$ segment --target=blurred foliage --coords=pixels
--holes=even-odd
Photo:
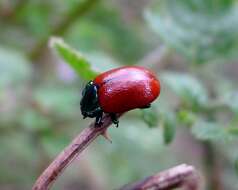
[[[81,159],[68,169],[53,189],[96,189],[112,189],[182,162],[187,162],[198,167],[205,176],[212,175],[212,172],[220,172],[222,189],[236,190],[237,184],[237,172],[238,98],[238,67],[237,61],[238,17],[237,0],[188,0],[132,1],[126,0],[100,1],[84,14],[80,15],[64,29],[59,38],[53,38],[50,43],[52,51],[40,46],[46,39],[50,39],[53,32],[68,16],[84,3],[92,0],[49,1],[43,0],[17,0],[13,1],[1,0],[0,5],[0,139],[1,144],[0,161],[0,189],[30,189],[35,179],[55,156],[92,120],[82,120],[79,106],[81,91],[87,81],[93,79],[96,74],[119,66],[135,64],[144,60],[153,59],[151,64],[143,61],[145,67],[150,67],[161,81],[161,95],[152,105],[151,109],[135,110],[126,113],[120,120],[120,128],[109,128],[113,143],[109,144],[100,138],[86,151]],[[154,55],[155,50],[162,46],[166,47],[166,55]],[[210,143],[214,153],[213,158],[206,154],[206,143]],[[40,56],[38,60],[30,58],[31,51],[38,51]],[[203,163],[210,159],[213,165],[207,166]],[[216,168],[216,162],[220,162],[220,168]]]
[[[161,38],[171,46],[189,58],[193,62],[198,63],[202,63],[210,61],[223,61],[229,58],[237,57],[238,41],[237,42],[238,32],[238,9],[236,0],[179,0],[181,1],[173,0],[163,0],[158,3],[156,11],[152,12],[148,11],[146,17],[149,23],[154,30],[160,34]]]
[[[8,86],[9,85],[16,85],[18,82],[18,85],[20,81],[23,82],[30,78],[30,73],[31,71],[29,65],[28,67],[29,62],[24,55],[18,52],[13,50],[0,47],[0,63],[2,66],[0,72],[0,88],[3,88]],[[17,62],[17,65],[14,64]]]
[[[100,51],[101,48],[105,49],[108,52],[118,60],[127,64],[132,64],[139,59],[142,54],[148,49],[148,42],[146,38],[143,34],[142,26],[139,25],[135,22],[130,24],[125,21],[121,16],[116,7],[111,7],[109,2],[106,6],[99,6],[89,17],[82,20],[74,25],[69,31],[66,37],[75,47],[79,47],[83,50],[91,50]]]
[[[238,176],[238,158],[237,160],[236,158],[235,162],[234,166],[235,164],[235,169]]]
[[[233,92],[228,92],[225,94],[224,95],[222,98],[223,98],[222,100],[224,104],[231,108],[233,112],[234,111],[237,115],[238,113],[238,92],[236,91],[231,91]]]
[[[159,113],[157,111],[153,105],[148,109],[142,109],[142,116],[143,120],[150,128],[157,127],[158,125],[159,119],[162,119],[157,117],[160,117]]]
[[[224,141],[227,136],[226,137],[226,132],[224,128],[223,127],[218,125],[217,123],[213,122],[202,121],[198,121],[197,124],[196,122],[192,128],[192,132],[195,136],[197,138],[201,140],[211,140]]]
[[[172,72],[174,73],[165,73],[161,76],[163,80],[171,89],[175,94],[181,98],[182,102],[182,103],[193,106],[194,107],[198,107],[199,105],[203,105],[207,103],[208,99],[208,96],[205,88],[204,88],[197,79],[192,76],[188,74],[184,73],[178,73]]]
[[[163,130],[164,140],[165,144],[170,144],[175,136],[176,128],[175,129],[176,125],[176,124],[175,120],[176,121],[174,117],[175,116],[171,114],[167,114],[167,115],[164,120],[163,123]]]

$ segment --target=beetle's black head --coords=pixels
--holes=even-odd
[[[84,118],[89,117],[94,118],[92,117],[97,117],[98,115],[102,113],[102,109],[100,107],[98,99],[98,88],[96,84],[95,85],[93,81],[89,81],[85,87],[82,92],[82,98],[80,102],[80,104],[81,112],[84,117]]]

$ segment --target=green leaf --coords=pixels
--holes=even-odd
[[[176,132],[176,117],[175,119],[174,115],[170,114],[166,114],[165,119],[164,117],[163,129],[164,143],[166,144],[170,144],[173,140],[175,136]]]
[[[201,105],[206,104],[206,103],[208,99],[207,91],[206,90],[198,80],[192,76],[188,74],[182,73],[170,72],[166,72],[168,73],[163,73],[161,77],[164,82],[173,90],[176,95],[180,97],[183,101],[183,102],[188,103],[194,105]]]
[[[237,57],[238,43],[238,5],[235,0],[181,0],[160,0],[157,6],[153,6],[153,10],[146,12],[145,17],[152,29],[159,34],[162,39],[170,46],[174,48],[192,61],[198,63],[202,63],[210,61],[219,61]]]
[[[147,127],[153,128],[158,126],[158,120],[159,114],[156,109],[152,106],[150,108],[146,109],[142,109],[142,118],[144,122],[149,126]]]
[[[228,140],[229,138],[229,136],[226,131],[223,127],[214,122],[212,122],[204,121],[200,120],[193,125],[192,129],[192,133],[197,139],[205,141],[221,141]]]
[[[51,47],[53,47],[57,52],[60,56],[62,58],[63,58],[66,63],[70,65],[79,76],[86,80],[92,80],[98,73],[91,68],[91,65],[85,57],[79,52],[67,45],[62,39],[58,38],[51,38],[50,43]]]
[[[188,110],[181,110],[177,113],[177,117],[180,122],[189,126],[192,126],[196,120],[196,115],[190,111]]]

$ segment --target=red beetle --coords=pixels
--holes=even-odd
[[[103,73],[97,76],[93,81],[89,81],[85,87],[82,93],[82,98],[80,104],[81,111],[84,118],[89,117],[93,118],[96,117],[96,126],[100,126],[103,113],[109,113],[114,124],[118,125],[119,122],[116,116],[117,113],[121,113],[137,108],[149,108],[151,103],[159,96],[160,92],[160,85],[159,81],[152,72],[143,67],[135,66],[125,66],[119,68],[113,69]]]

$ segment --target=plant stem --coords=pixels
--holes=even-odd
[[[59,34],[60,36],[65,34],[69,28],[75,21],[81,17],[91,9],[96,2],[98,2],[98,0],[86,0],[82,3],[80,3],[70,11],[69,12],[59,24],[51,31],[50,36],[54,35],[58,36]],[[32,60],[37,60],[46,46],[48,41],[48,36],[46,36],[46,37],[39,41],[32,50],[29,55]]]
[[[199,186],[199,180],[197,171],[195,170],[193,166],[185,165],[187,164],[183,164],[157,174],[153,175],[135,183],[123,187],[119,190],[147,190],[151,189],[158,190],[167,190],[175,188],[184,187],[190,190],[197,190]]]
[[[83,130],[72,142],[69,146],[67,146],[45,170],[37,180],[34,185],[32,189],[33,190],[48,190],[53,183],[66,167],[94,140],[100,135],[103,135],[107,129],[111,124],[111,119],[109,115],[105,115],[102,120],[103,123],[101,127],[95,127],[93,122],[89,127],[88,127]],[[121,114],[117,116],[120,117]]]
[[[213,189],[220,190],[224,190],[221,178],[219,162],[218,157],[220,156],[217,156],[213,146],[212,143],[208,142],[204,142],[203,144],[204,152],[204,159],[205,173],[207,181],[207,189]]]

